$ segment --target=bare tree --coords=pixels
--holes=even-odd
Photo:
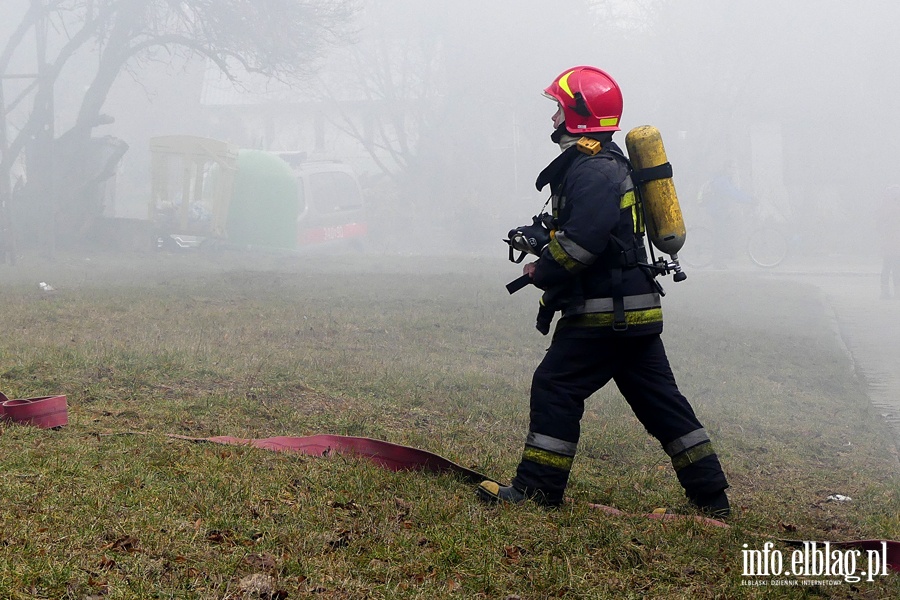
[[[496,223],[506,218],[500,214],[531,189],[536,164],[518,168],[535,151],[521,133],[523,124],[530,128],[530,106],[544,102],[539,92],[564,65],[556,63],[561,38],[571,56],[590,55],[601,43],[589,36],[571,35],[553,27],[547,16],[559,14],[560,4],[549,0],[435,0],[425,3],[409,0],[369,0],[361,43],[351,49],[348,71],[337,78],[353,88],[353,100],[367,100],[364,116],[356,103],[346,102],[346,88],[338,89],[325,76],[318,87],[333,116],[333,124],[358,140],[397,190],[396,205],[402,206],[403,218],[422,224],[414,229],[423,237],[433,241],[436,229],[457,239],[476,239],[473,228],[486,227],[484,238],[495,239]],[[586,0],[565,3],[566,22],[592,23],[595,16]],[[550,147],[543,134],[542,145]]]
[[[45,203],[39,212],[46,218],[59,219],[64,208],[67,228],[78,214],[88,219],[96,214],[88,188],[108,170],[117,153],[108,154],[98,167],[86,169],[76,161],[89,156],[93,129],[112,120],[101,112],[112,85],[125,69],[138,75],[145,61],[203,57],[218,65],[231,79],[235,69],[290,81],[309,76],[323,47],[348,38],[344,26],[356,8],[354,0],[195,0],[189,3],[176,0],[32,0],[19,25],[0,51],[0,82],[16,74],[10,72],[11,58],[21,50],[25,39],[34,38],[38,49],[37,71],[31,83],[15,97],[5,99],[0,89],[0,134],[0,202],[8,207],[10,170],[26,149],[29,163],[28,182],[21,198]],[[83,83],[84,89],[74,121],[59,135],[55,130],[54,87],[75,56],[87,52],[94,53],[94,71]],[[7,127],[7,115],[27,100],[31,106],[14,134]],[[62,169],[80,181],[59,182]],[[43,229],[55,233],[56,228],[44,223]]]

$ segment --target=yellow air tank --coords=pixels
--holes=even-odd
[[[635,183],[639,188],[645,214],[648,236],[655,247],[667,254],[677,261],[677,254],[683,246],[686,238],[686,229],[672,178],[672,172],[665,151],[659,129],[646,125],[632,129],[626,136],[626,148],[637,175]]]

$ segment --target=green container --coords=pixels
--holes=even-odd
[[[226,226],[229,242],[234,244],[259,246],[286,249],[295,249],[297,245],[298,182],[290,166],[279,157],[264,151],[252,150],[240,150],[237,159],[237,171],[234,183],[234,192],[230,204]]]

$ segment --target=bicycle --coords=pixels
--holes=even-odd
[[[783,263],[791,254],[795,247],[796,237],[775,219],[766,219],[751,230],[741,242],[742,250],[754,265],[763,268],[773,268]],[[713,267],[719,262],[726,262],[732,259],[727,247],[733,245],[734,239],[705,225],[701,225],[694,227],[688,227],[685,242],[685,246],[679,254],[682,263],[687,267],[702,269]]]
[[[773,268],[783,263],[796,247],[797,236],[789,228],[791,211],[789,202],[777,200],[778,196],[763,190],[755,197],[745,193],[726,176],[714,178],[703,185],[697,198],[695,220],[688,220],[684,249],[678,253],[685,266],[701,269],[733,262],[736,256],[746,255],[754,265],[763,268]]]
[[[752,262],[763,268],[771,268],[780,265],[789,255],[793,245],[791,236],[775,223],[766,223],[752,232],[747,240],[747,252]]]

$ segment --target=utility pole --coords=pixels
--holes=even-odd
[[[16,252],[10,207],[12,195],[11,181],[9,175],[5,175],[0,178],[0,254],[4,263],[8,262],[14,266],[16,260]],[[4,81],[0,75],[0,157],[6,158],[9,148],[6,104],[4,94]]]
[[[45,101],[34,108],[43,112],[44,128],[38,133],[35,142],[38,158],[41,162],[40,173],[43,180],[39,185],[40,192],[37,201],[43,210],[39,211],[48,221],[40,228],[38,238],[45,254],[51,257],[55,256],[56,220],[57,208],[56,191],[56,162],[54,145],[55,129],[55,118],[53,80],[48,78],[47,51],[48,23],[47,14],[43,6],[43,0],[32,0],[36,10],[35,34],[38,84],[37,89],[38,98],[44,97]]]

